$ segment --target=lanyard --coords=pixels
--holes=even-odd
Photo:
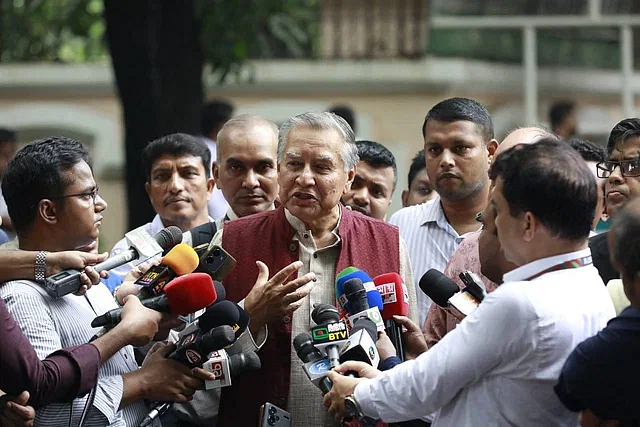
[[[563,270],[568,269],[577,268],[585,266],[592,264],[592,257],[593,256],[589,255],[584,257],[570,260],[553,266],[542,271],[525,280],[528,281],[535,279],[543,275],[551,272]]]

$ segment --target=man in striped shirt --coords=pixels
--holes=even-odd
[[[401,235],[408,246],[418,299],[419,325],[424,323],[431,301],[418,287],[421,276],[432,267],[442,272],[465,235],[480,229],[475,217],[486,207],[489,191],[488,168],[498,144],[494,137],[492,121],[488,111],[476,101],[465,98],[452,98],[440,102],[428,112],[422,128],[427,174],[439,196],[426,203],[401,209],[390,218],[389,222],[399,227]]]
[[[39,251],[46,257],[46,251],[54,252],[81,248],[88,251],[95,247],[103,212],[108,205],[98,194],[88,153],[79,142],[66,138],[51,137],[33,142],[21,150],[10,164],[2,184],[10,215],[19,237],[20,249]],[[137,426],[149,411],[143,399],[154,401],[187,401],[208,375],[203,371],[192,371],[172,360],[166,358],[172,347],[163,347],[149,357],[142,368],[138,369],[131,346],[127,346],[116,353],[100,367],[93,403],[88,408],[85,426]],[[28,280],[16,280],[0,285],[0,295],[41,359],[62,348],[87,343],[99,329],[90,327],[92,319],[118,306],[108,290],[102,283],[92,287],[82,297],[70,295],[55,299],[48,295],[38,283]],[[70,403],[56,403],[37,410],[35,425],[56,427],[68,424],[70,419],[78,426],[87,397]]]

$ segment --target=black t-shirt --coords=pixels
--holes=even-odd
[[[605,285],[607,285],[610,280],[620,278],[620,273],[612,266],[610,258],[610,252],[608,244],[608,233],[601,233],[589,239],[589,247],[592,253],[593,264],[598,271]]]
[[[566,361],[555,389],[556,394],[566,407],[575,412],[588,408],[601,419],[610,420],[640,421],[640,310],[630,306],[623,310],[619,316],[610,320],[606,328],[593,337],[586,340],[577,346]]]

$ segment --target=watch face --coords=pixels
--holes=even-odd
[[[346,413],[347,411],[348,416],[353,417],[358,417],[358,409],[352,397],[348,396],[349,397],[346,397],[344,402]]]

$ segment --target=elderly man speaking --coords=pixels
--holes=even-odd
[[[320,393],[305,376],[292,346],[292,339],[300,333],[309,331],[313,306],[319,303],[336,304],[334,285],[337,273],[349,266],[354,266],[367,272],[371,277],[388,272],[400,273],[405,283],[413,283],[407,250],[396,227],[345,209],[339,202],[352,183],[358,158],[353,131],[343,119],[331,113],[305,113],[288,119],[280,129],[278,145],[278,165],[281,206],[277,209],[228,222],[211,243],[222,242],[223,247],[237,259],[237,265],[224,280],[228,300],[244,301],[244,306],[251,318],[250,331],[262,360],[262,369],[256,373],[233,381],[233,386],[223,390],[217,425],[254,425],[258,417],[260,406],[268,401],[291,412],[294,426],[327,426],[336,425],[322,404]],[[276,276],[293,271],[295,277],[280,286],[281,280],[266,281],[270,271],[280,271]],[[414,287],[408,286],[410,302],[410,317],[417,318]],[[315,281],[307,283],[310,275]]]

